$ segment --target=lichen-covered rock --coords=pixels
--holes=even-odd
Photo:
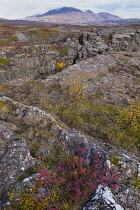
[[[85,145],[88,149],[87,153],[85,153],[85,157],[87,162],[92,164],[92,158],[96,153],[101,154],[104,160],[109,165],[107,167],[114,166],[120,175],[121,177],[121,183],[119,189],[112,192],[114,197],[118,204],[120,204],[125,210],[126,202],[126,198],[130,197],[127,201],[127,210],[131,210],[132,205],[135,205],[135,209],[138,210],[139,202],[138,198],[139,190],[133,186],[133,182],[138,177],[132,177],[139,174],[139,158],[125,150],[116,147],[108,144],[104,143],[98,139],[83,135],[77,130],[71,129],[57,119],[57,118],[38,108],[33,106],[28,106],[12,100],[6,97],[2,97],[1,100],[9,103],[9,109],[12,108],[10,113],[8,112],[1,116],[4,120],[8,120],[8,121],[17,125],[18,132],[21,133],[26,130],[26,140],[28,143],[28,138],[32,141],[39,136],[39,139],[41,139],[41,144],[38,150],[39,157],[48,157],[51,153],[53,148],[49,148],[49,144],[53,142],[61,143],[62,147],[68,152],[76,154],[77,150],[74,150],[80,146],[84,147]],[[35,164],[35,160],[31,158],[30,154],[24,139],[19,137],[17,141],[14,140],[14,135],[12,142],[7,149],[6,153],[0,150],[2,157],[1,164],[1,168],[5,168],[9,170],[4,169],[4,175],[1,169],[2,177],[5,182],[1,182],[1,189],[4,189],[4,185],[11,182],[27,167]],[[45,136],[43,135],[42,131],[46,131]],[[6,130],[1,129],[3,133]],[[12,136],[12,133],[8,135]],[[10,155],[12,159],[9,159]],[[17,155],[16,150],[18,153]]]
[[[6,127],[6,123],[5,123],[1,121],[0,124],[0,145],[1,143],[0,152],[0,199],[2,203],[3,201],[7,191],[17,178],[27,169],[31,167],[34,167],[37,163],[37,162],[30,154],[30,152],[27,146],[25,139],[20,137],[16,135]]]
[[[24,36],[26,35],[21,32],[17,32],[16,31],[15,36],[17,36],[19,42],[25,42],[29,41],[29,38],[26,36]]]
[[[0,52],[0,57],[8,59],[9,64],[4,66],[4,70],[0,64],[0,82],[12,79],[17,79],[23,77],[40,78],[45,79],[49,75],[54,74],[57,72],[55,68],[56,60],[59,60],[65,64],[65,66],[69,66],[89,57],[93,57],[97,54],[103,54],[106,52],[118,51],[133,52],[138,52],[140,47],[140,34],[138,30],[136,29],[109,28],[108,30],[104,29],[97,30],[97,33],[93,32],[88,32],[82,31],[72,32],[69,38],[67,34],[62,34],[65,38],[59,39],[61,40],[56,40],[51,37],[47,44],[35,44],[31,47],[27,45],[20,48],[20,52],[16,52],[13,50],[6,50]],[[20,31],[15,34],[19,41],[19,42],[23,42],[28,41],[29,37]],[[51,49],[51,45],[56,44],[56,49]],[[64,48],[67,51],[63,51]]]
[[[130,32],[132,33],[118,34],[114,34],[112,37],[112,48],[116,51],[125,51],[129,52],[127,51],[131,52],[129,51],[134,52],[132,51],[136,52],[139,51],[139,47],[140,47],[138,42],[136,41],[140,40],[140,36],[135,32]]]
[[[113,210],[111,209],[116,210],[124,210],[123,206],[122,208],[119,204],[117,204],[111,191],[108,187],[104,187],[100,185],[99,185],[96,190],[90,201],[87,203],[83,209],[84,210]]]

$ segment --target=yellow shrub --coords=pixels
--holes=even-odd
[[[123,133],[125,132],[126,136],[127,134],[127,142],[125,142],[131,146],[131,147],[140,148],[140,137],[139,139],[140,133],[140,100],[137,101],[129,106],[130,107],[126,107],[121,110],[118,115],[118,124],[120,127]],[[131,141],[128,140],[129,138]]]
[[[62,63],[56,63],[56,65],[59,69],[63,69],[65,66],[65,64],[61,62]]]
[[[85,78],[78,76],[76,77],[71,81],[69,90],[69,94],[73,99],[77,100],[77,101],[86,99],[87,98],[86,91],[86,86],[85,81],[84,83]]]

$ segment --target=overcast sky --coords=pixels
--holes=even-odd
[[[37,14],[42,14],[46,12],[51,9],[54,9],[65,6],[78,8],[84,11],[89,9],[96,13],[101,12],[109,12],[109,13],[117,15],[123,18],[140,18],[140,0],[0,0],[0,18],[8,18],[12,19],[23,18],[27,16],[29,16]]]

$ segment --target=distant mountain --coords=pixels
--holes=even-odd
[[[130,19],[124,19],[114,20],[110,20],[102,21],[102,23],[98,24],[100,23],[96,24],[95,22],[95,25],[104,25],[113,26],[122,25],[120,26],[128,25],[129,26],[130,25],[139,24],[140,27],[140,18],[132,18]]]
[[[136,24],[139,25],[140,25],[140,19],[121,19],[117,20],[112,20],[96,21],[90,21],[85,23],[85,25],[90,25],[105,26],[103,25],[108,26],[116,26],[120,25],[122,26],[129,25],[127,26]],[[32,20],[33,21],[25,19],[23,21],[22,19],[18,20],[19,19],[15,20],[1,19],[0,20],[0,24],[2,23],[3,25],[3,23],[14,25],[24,24],[25,26],[25,24],[34,25],[51,26],[55,24],[50,22],[45,22],[44,20],[44,22]],[[76,23],[74,23],[74,25],[79,25]],[[59,23],[54,23],[57,24],[59,25]]]
[[[8,19],[2,18],[0,18],[0,20],[6,20]]]
[[[63,7],[61,8],[50,10],[47,12],[46,13],[32,16],[26,18],[26,20],[34,21],[47,22],[58,24],[85,24],[89,23],[89,22],[94,24],[94,21],[98,22],[108,20],[116,20],[121,19],[120,17],[113,15],[109,13],[97,13],[99,14],[94,13],[90,10],[88,10],[84,12],[82,10],[74,8],[75,7]]]
[[[75,7],[61,7],[61,8],[50,10],[47,12],[43,14],[41,14],[35,15],[20,19],[10,20],[2,18],[0,18],[0,23],[19,24],[25,24],[23,23],[30,24],[43,24],[47,25],[60,24],[82,25],[99,25],[97,26],[104,25],[110,26],[125,25],[140,24],[140,19],[136,18],[130,19],[123,19],[115,15],[105,12],[95,13],[90,10],[87,10],[83,12],[82,10],[74,8]]]
[[[105,20],[116,20],[121,19],[121,18],[115,15],[110,14],[110,13],[105,12],[101,12],[97,14],[99,15],[99,16]]]
[[[50,10],[47,12],[41,15],[38,15],[38,17],[41,17],[51,15],[62,14],[74,12],[79,12],[83,13],[84,12],[80,10],[73,7],[61,7],[63,8],[53,9],[55,10]]]
[[[95,15],[95,13],[94,13],[90,10],[86,10],[85,13],[93,15]]]

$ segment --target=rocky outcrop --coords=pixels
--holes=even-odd
[[[103,30],[97,30],[93,33],[94,32],[73,32],[63,40],[57,41],[51,40],[47,42],[50,44],[35,45],[32,47],[27,46],[21,47],[19,53],[11,50],[1,51],[0,53],[0,57],[7,59],[9,63],[4,65],[0,65],[0,82],[7,80],[15,79],[23,77],[29,77],[39,79],[39,78],[44,79],[48,76],[56,73],[62,70],[62,68],[57,67],[57,63],[64,63],[65,67],[76,63],[80,61],[89,57],[93,57],[98,54],[103,54],[106,52],[120,51],[131,52],[135,52],[139,51],[140,45],[140,31],[135,29],[128,31],[130,30],[109,29],[109,31]],[[17,36],[19,40],[25,38],[24,34],[18,33]]]
[[[7,190],[9,190],[12,186],[12,185],[22,173],[26,170],[31,167],[33,167],[37,164],[37,160],[34,159],[30,154],[30,152],[26,143],[25,139],[20,136],[16,135],[10,130],[9,130],[5,122],[1,121],[0,122],[0,206],[4,203],[7,196]],[[13,129],[15,128],[14,126]]]
[[[140,45],[139,46],[140,35],[140,31],[136,31],[136,33],[134,32],[123,34],[116,34],[112,35],[112,40],[111,42],[113,50],[118,51],[120,51],[135,52],[139,51]]]
[[[104,142],[99,139],[84,134],[80,131],[68,127],[54,116],[34,106],[28,106],[22,103],[31,104],[39,104],[38,100],[44,100],[44,93],[51,102],[42,102],[45,106],[50,105],[52,101],[56,104],[58,98],[60,99],[67,96],[71,81],[76,77],[84,78],[84,83],[88,97],[93,96],[95,100],[100,100],[106,103],[128,105],[130,101],[134,102],[139,97],[140,91],[139,78],[140,74],[139,49],[140,31],[136,29],[108,28],[98,28],[100,29],[87,32],[81,31],[74,31],[68,36],[63,35],[60,39],[54,41],[51,37],[47,44],[42,44],[20,47],[19,51],[10,50],[0,51],[0,57],[4,59],[0,67],[0,83],[6,83],[1,85],[0,94],[0,189],[1,209],[7,206],[7,193],[13,188],[19,188],[27,184],[34,185],[34,179],[38,177],[35,171],[32,176],[25,171],[37,165],[39,161],[50,158],[54,148],[59,150],[58,144],[65,149],[66,152],[76,154],[75,148],[87,146],[88,150],[84,157],[88,163],[92,163],[92,158],[96,153],[101,154],[103,158],[103,162],[107,164],[109,168],[114,167],[120,175],[120,185],[118,189],[111,192],[110,188],[99,185],[89,201],[82,210],[105,209],[123,209],[130,210],[134,207],[135,210],[139,210],[139,194],[138,183],[140,175],[140,168],[139,157],[128,151]],[[20,42],[28,41],[28,37],[19,32],[16,35]],[[64,66],[71,66],[63,71]],[[30,78],[39,79],[38,81],[30,80]],[[3,96],[5,95],[14,99]],[[23,101],[23,103],[15,101]]]
[[[106,210],[113,210],[111,209],[118,210],[123,210],[125,209],[121,207],[121,206],[117,204],[113,197],[113,195],[109,189],[108,187],[104,187],[99,185],[91,199],[91,201],[87,203],[83,209],[84,210],[101,210],[99,209]]]
[[[10,127],[21,135],[25,129],[27,134],[26,139],[27,144],[34,142],[35,137],[34,133],[36,133],[36,137],[38,136],[41,143],[38,153],[40,155],[44,154],[47,158],[51,152],[49,145],[52,142],[58,141],[62,144],[66,151],[74,153],[78,145],[88,146],[88,161],[90,161],[90,156],[95,153],[104,153],[105,160],[110,168],[114,162],[114,167],[116,167],[121,177],[122,182],[118,190],[115,190],[113,193],[114,198],[105,198],[105,194],[110,194],[109,189],[98,189],[96,194],[90,203],[86,205],[85,209],[95,209],[94,205],[98,207],[96,200],[101,201],[100,204],[107,209],[107,205],[111,206],[113,209],[112,205],[117,205],[116,210],[117,210],[119,205],[115,204],[114,197],[116,202],[121,205],[125,209],[132,209],[132,204],[135,204],[135,209],[139,210],[138,192],[136,188],[130,184],[128,186],[127,181],[135,174],[139,175],[139,162],[137,157],[127,151],[118,148],[102,142],[98,139],[93,138],[85,136],[75,129],[71,129],[61,122],[55,117],[43,111],[38,108],[31,106],[27,106],[20,103],[12,100],[6,97],[2,97],[1,100],[7,108],[7,112],[5,108],[0,114],[0,118],[6,122],[1,124],[1,142],[2,146],[1,155],[1,167],[5,167],[5,170],[1,170],[2,176],[5,182],[1,181],[1,193],[5,192],[4,189],[7,190],[9,185],[14,182],[25,169],[35,164],[35,160],[31,157],[29,151],[23,138],[19,137],[15,143],[14,137],[12,131],[6,130],[5,125]],[[5,147],[3,145],[3,135],[7,136],[8,140],[12,140],[11,144],[9,141],[7,143],[6,151],[3,151]],[[126,197],[130,199],[127,202],[127,208],[126,207]],[[41,129],[45,130],[45,137],[41,130]],[[7,158],[11,155],[11,159]],[[117,159],[117,162],[112,160],[116,159]],[[105,199],[104,202],[101,196]]]

